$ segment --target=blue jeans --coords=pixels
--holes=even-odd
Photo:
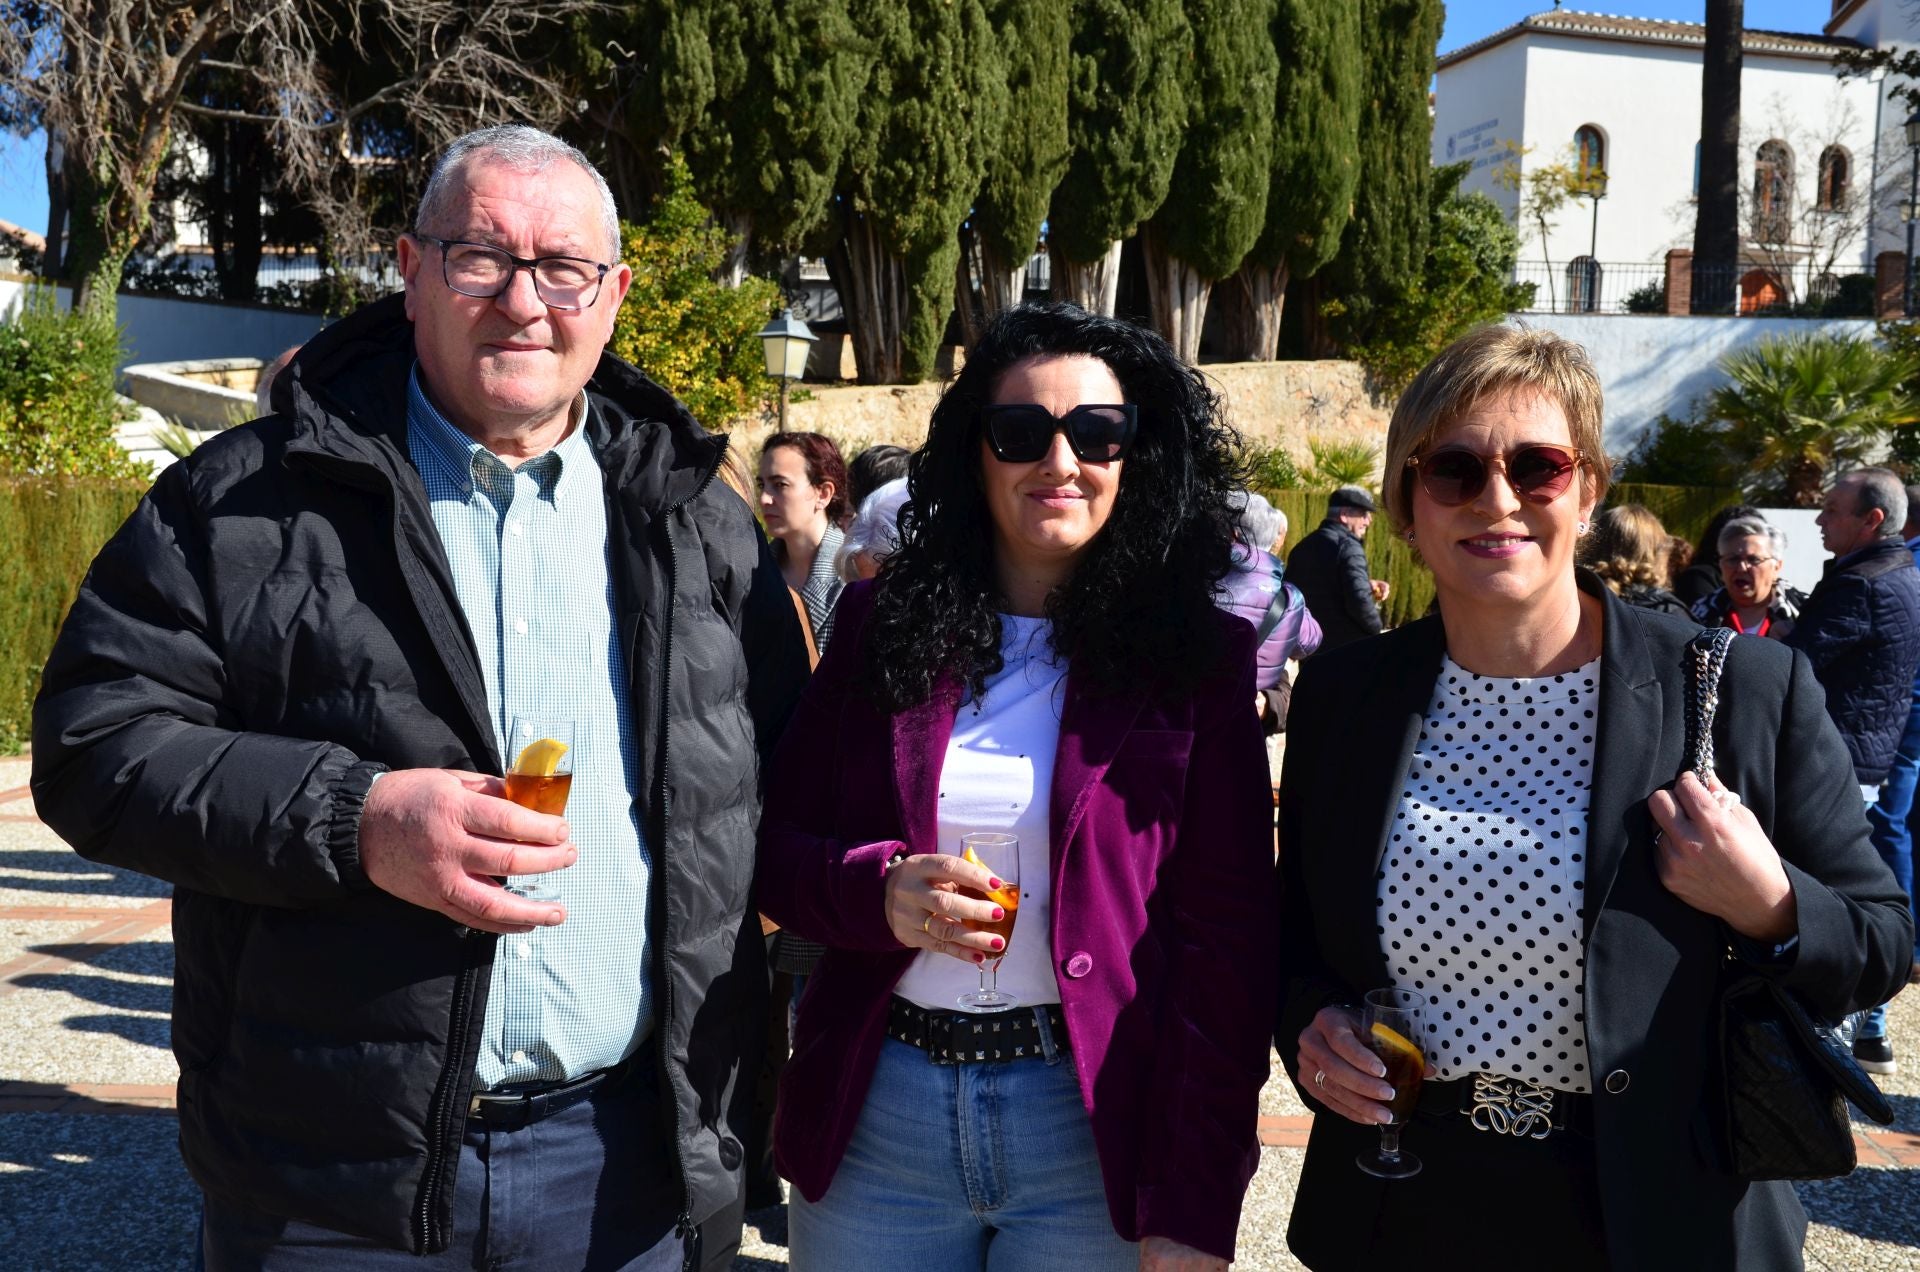
[[[653,1063],[643,1060],[638,1071],[533,1124],[505,1130],[471,1119],[466,1124],[456,1177],[451,1247],[436,1255],[417,1256],[361,1238],[207,1197],[203,1211],[200,1266],[207,1272],[260,1269],[266,1272],[501,1272],[566,1268],[607,1272],[681,1272],[685,1248],[674,1232],[681,1192],[660,1106],[661,1097]]]
[[[1920,700],[1915,700],[1886,780],[1866,809],[1874,846],[1892,871],[1900,888],[1912,898],[1914,878],[1913,844],[1916,787],[1920,787]],[[1885,1037],[1885,1005],[1878,1005],[1863,1014],[1856,1036],[1863,1038]],[[1920,962],[1920,935],[1916,935],[1915,961]]]
[[[919,1048],[888,1038],[846,1154],[822,1200],[809,1204],[796,1189],[790,1197],[790,1255],[795,1272],[1135,1272],[1139,1247],[1117,1236],[1108,1212],[1091,1128],[1070,1057],[1056,1052],[1041,1059],[936,1066]]]

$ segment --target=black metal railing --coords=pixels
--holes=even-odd
[[[1733,267],[1701,266],[1690,272],[1692,303],[1680,312],[1767,317],[1874,317],[1875,279],[1870,273],[1834,273],[1801,262],[1776,266],[1748,263]],[[1520,261],[1516,264],[1513,281],[1534,287],[1533,301],[1523,312],[1573,314],[1667,314],[1667,266],[1663,263],[1598,262],[1582,256],[1567,262]]]
[[[394,257],[384,254],[348,261],[327,261],[314,252],[263,253],[251,278],[237,275],[232,268],[223,269],[210,252],[182,252],[162,255],[138,255],[129,259],[123,271],[122,288],[128,292],[254,304],[290,309],[338,312],[359,301],[399,289],[401,282]]]

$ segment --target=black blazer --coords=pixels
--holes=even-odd
[[[1694,623],[1626,606],[1583,570],[1580,587],[1604,602],[1604,633],[1586,883],[1585,1037],[1594,1081],[1595,1145],[1610,1262],[1622,1269],[1798,1268],[1806,1218],[1789,1184],[1745,1184],[1724,1171],[1711,1110],[1716,1091],[1715,998],[1727,930],[1667,891],[1656,875],[1647,797],[1676,778],[1684,761],[1685,644],[1700,630]],[[1298,1036],[1319,1008],[1392,983],[1377,935],[1375,875],[1445,650],[1441,621],[1433,616],[1305,664],[1295,691],[1279,811],[1283,960],[1276,1048],[1298,1084]],[[1798,901],[1799,945],[1792,963],[1774,973],[1829,1019],[1889,998],[1905,983],[1914,929],[1906,898],[1872,847],[1852,763],[1805,658],[1771,640],[1737,639],[1727,661],[1715,731],[1718,772],[1756,814],[1784,859]],[[1326,1113],[1315,1119],[1288,1240],[1316,1269],[1352,1266],[1353,1211],[1371,1196],[1351,1161],[1373,1132]],[[1436,1235],[1460,1216],[1436,1216]]]

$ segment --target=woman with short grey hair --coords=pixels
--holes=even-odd
[[[1779,527],[1756,515],[1734,518],[1721,531],[1717,542],[1722,586],[1694,605],[1692,616],[1706,627],[1730,627],[1738,632],[1782,640],[1792,631],[1807,597],[1780,579],[1787,537]]]

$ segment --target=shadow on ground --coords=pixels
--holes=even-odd
[[[1915,1172],[1908,1170],[1861,1168],[1840,1179],[1802,1182],[1794,1185],[1812,1222],[1828,1225],[1870,1240],[1911,1247],[1920,1247],[1920,1206],[1916,1206]]]
[[[68,896],[164,897],[170,894],[170,885],[161,880],[89,861],[70,851],[0,850],[0,889],[53,893]]]
[[[192,1266],[192,1244],[197,1227],[199,1196],[182,1166],[176,1146],[177,1122],[167,1116],[15,1114],[0,1117],[0,1246],[6,1267],[48,1272],[79,1272],[83,1269],[123,1269],[141,1272],[184,1272]]]

